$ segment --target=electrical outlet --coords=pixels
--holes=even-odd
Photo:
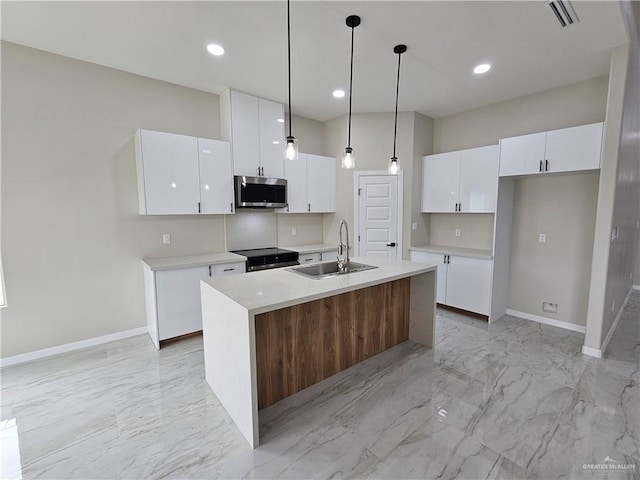
[[[164,246],[165,245],[170,245],[171,243],[171,235],[169,234],[163,234],[162,238]]]
[[[417,231],[417,222],[413,222],[411,226],[411,229],[415,231],[416,229]]]
[[[292,236],[296,236],[297,235],[297,231],[296,227],[292,227],[291,230],[291,234]]]
[[[455,237],[460,237],[461,235],[461,230],[459,229],[455,229]]]
[[[618,227],[614,227],[612,230],[611,237],[611,241],[613,241],[617,239],[619,234]]]
[[[558,304],[547,302],[543,302],[543,306],[542,309],[544,312],[553,313],[557,313]]]
[[[542,233],[540,233],[538,239],[539,243],[546,243],[546,234]]]

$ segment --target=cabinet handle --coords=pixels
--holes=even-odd
[[[443,255],[443,264],[446,264],[447,262],[447,255]]]
[[[233,271],[236,269],[234,268],[228,268],[223,270],[225,271],[223,272]]]
[[[304,260],[306,262],[313,261],[313,258],[308,258]]]
[[[308,212],[310,212],[310,202],[308,205]]]
[[[213,276],[212,275],[212,268],[210,264],[208,267],[209,277]]]
[[[230,212],[233,213],[233,202],[231,202],[230,205]]]
[[[289,204],[287,202],[287,212],[291,211],[290,210]]]
[[[458,212],[461,212],[462,207],[462,203],[459,203],[458,206]]]
[[[202,203],[198,202],[198,213],[201,213],[201,204]]]
[[[545,172],[549,171],[549,163],[548,159],[546,160],[545,161]]]
[[[543,160],[540,160],[539,165],[539,172],[542,172],[543,170]]]

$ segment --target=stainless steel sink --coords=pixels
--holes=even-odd
[[[290,271],[311,278],[318,279],[330,276],[341,275],[378,268],[377,266],[368,265],[354,262],[350,262],[349,269],[347,272],[340,272],[339,270],[337,261],[333,261],[329,262],[326,262],[309,265],[299,266],[290,268]]]

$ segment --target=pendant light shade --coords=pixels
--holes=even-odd
[[[289,132],[285,142],[285,158],[288,160],[298,160],[298,141],[292,134],[292,120],[291,97],[291,43],[290,20],[290,0],[287,0],[287,25],[288,55],[288,99],[289,121]]]
[[[401,55],[407,51],[407,46],[402,44],[394,46],[394,51],[398,56],[397,82],[396,89],[395,117],[394,124],[393,151],[393,155],[390,159],[389,163],[388,168],[389,173],[393,175],[398,175],[399,169],[398,160],[396,154],[397,125],[398,111],[399,84],[400,74],[400,67]]]
[[[348,132],[348,145],[345,149],[342,160],[342,168],[347,169],[354,169],[356,164],[355,161],[355,157],[350,143],[351,135],[351,125],[352,103],[353,68],[354,37],[354,30],[361,22],[360,16],[352,15],[346,18],[346,24],[351,30],[351,44],[350,67],[350,78],[349,101]]]

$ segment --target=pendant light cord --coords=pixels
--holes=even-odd
[[[353,75],[353,71],[354,37],[354,32],[355,26],[350,27],[352,31],[351,46],[350,69],[350,77],[349,100],[349,111],[348,134],[348,147],[350,148],[351,124],[352,102],[352,93]]]
[[[398,108],[399,86],[400,73],[400,69],[401,53],[398,53],[398,59],[397,82],[396,95],[395,114],[394,135],[393,154],[393,158],[396,158],[396,142],[397,130]]]
[[[292,125],[291,94],[291,44],[290,21],[290,0],[287,0],[287,25],[288,47],[288,91],[289,125],[289,136],[292,137]]]

